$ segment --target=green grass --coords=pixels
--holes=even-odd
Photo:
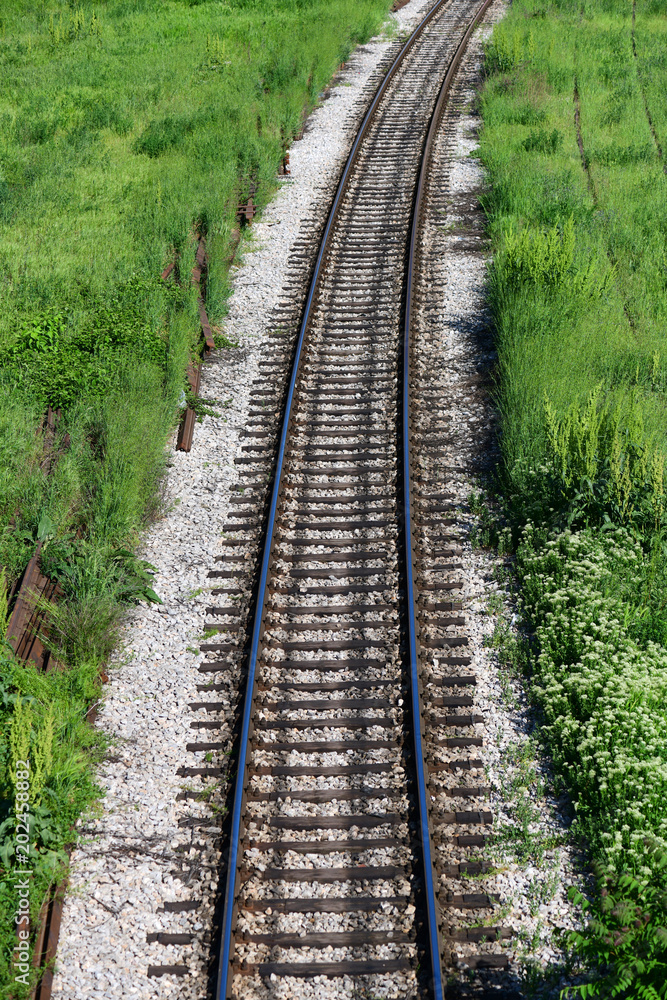
[[[31,910],[33,934],[45,890],[62,862],[62,847],[73,838],[76,819],[98,794],[91,776],[100,745],[83,721],[87,706],[98,694],[97,673],[113,646],[125,606],[150,596],[151,570],[130,554],[145,525],[161,514],[159,486],[165,468],[167,439],[176,422],[189,358],[198,351],[199,325],[195,294],[188,281],[198,234],[205,234],[210,261],[206,287],[208,316],[215,325],[224,317],[229,287],[227,273],[237,205],[254,183],[260,211],[276,190],[276,173],[283,154],[338,65],[382,24],[391,0],[109,0],[93,5],[57,0],[6,0],[0,12],[0,563],[11,586],[42,539],[44,569],[60,580],[65,598],[51,615],[49,637],[64,669],[43,679],[1,654],[0,804],[9,820],[13,801],[11,732],[22,697],[32,699],[26,738],[37,760],[49,744],[42,784],[33,803]],[[0,852],[0,998],[28,995],[9,965],[14,941],[13,857]],[[46,404],[63,407],[57,447],[68,433],[70,442],[48,479],[38,467],[43,454],[39,430]],[[161,282],[161,270],[177,255],[184,286]],[[0,848],[7,848],[14,831],[11,822],[2,829]],[[221,349],[235,346],[217,335]]]
[[[667,910],[662,885],[667,846],[667,707],[667,603],[665,493],[667,350],[667,179],[660,154],[667,140],[664,97],[667,81],[665,1],[637,3],[634,52],[632,5],[614,0],[592,0],[576,5],[538,0],[517,0],[488,47],[481,106],[484,123],[482,149],[490,186],[484,200],[495,251],[488,285],[496,322],[499,360],[496,396],[502,416],[502,463],[499,486],[516,547],[515,567],[522,594],[527,640],[523,653],[532,697],[543,715],[542,733],[574,801],[576,833],[582,837],[601,871],[600,886],[585,933],[570,942],[595,970],[581,996],[667,997]]]
[[[562,413],[574,402],[583,403],[598,385],[608,398],[625,396],[636,387],[647,437],[664,451],[667,446],[664,400],[667,359],[664,337],[666,315],[664,234],[667,223],[667,188],[644,110],[631,48],[629,5],[617,18],[598,12],[580,23],[577,9],[522,5],[497,33],[511,51],[493,62],[518,67],[497,72],[488,80],[482,99],[485,124],[483,151],[492,186],[485,203],[499,256],[493,289],[501,350],[502,402],[506,418],[503,444],[507,470],[514,488],[521,489],[525,468],[545,452],[544,396]],[[536,273],[531,280],[501,274],[510,231],[534,233],[557,227],[560,234],[570,218],[575,226],[572,258],[563,274],[548,280]],[[591,196],[577,145],[573,102],[575,75],[580,98],[582,138],[596,197]],[[560,142],[553,152],[536,143],[536,137],[557,133]]]
[[[0,34],[0,423],[22,425],[12,431],[21,460],[10,457],[0,468],[0,560],[14,577],[23,566],[40,516],[45,509],[60,530],[74,526],[119,545],[142,525],[162,469],[163,445],[175,419],[188,352],[194,350],[199,331],[193,291],[163,284],[159,273],[177,251],[186,277],[193,259],[196,232],[205,232],[211,260],[207,284],[207,309],[214,324],[224,316],[230,243],[237,203],[254,181],[260,208],[273,193],[280,157],[336,66],[380,25],[388,1],[296,0],[186,3],[175,0],[110,1],[93,7],[15,0],[4,5]],[[65,426],[77,443],[58,484],[46,484],[34,471],[34,430],[46,404],[65,406]],[[6,529],[18,509],[19,534]],[[139,418],[118,421],[116,412]]]

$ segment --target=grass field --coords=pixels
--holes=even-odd
[[[161,469],[163,441],[172,426],[187,356],[198,334],[193,292],[164,286],[159,273],[178,251],[186,274],[197,230],[206,233],[210,259],[206,303],[213,322],[223,316],[227,291],[227,256],[237,203],[254,180],[260,206],[271,195],[280,154],[301,125],[302,116],[352,46],[377,27],[388,6],[385,0],[314,2],[298,0],[187,3],[176,0],[124,0],[91,7],[15,0],[4,5],[0,28],[0,384],[0,424],[4,429],[0,473],[0,530],[19,509],[20,530],[0,533],[0,560],[12,577],[22,568],[32,539],[24,540],[46,510],[59,532],[77,526],[107,545],[126,539],[141,524]],[[66,428],[75,442],[68,464],[48,488],[25,458],[35,453],[35,429],[46,403],[67,408]],[[129,408],[135,420],[117,420]]]
[[[592,0],[577,5],[539,0],[516,0],[487,48],[487,77],[480,100],[484,123],[482,147],[490,185],[484,201],[496,257],[489,278],[499,352],[497,397],[502,416],[503,460],[499,488],[513,535],[527,638],[524,651],[531,693],[541,714],[544,735],[574,803],[574,830],[589,848],[600,878],[587,931],[570,942],[596,969],[582,996],[667,997],[667,549],[665,492],[667,353],[667,221],[666,13],[665,1]]]
[[[54,0],[5,0],[0,9],[0,568],[0,615],[4,620],[2,580],[11,586],[42,539],[45,571],[59,579],[65,596],[51,622],[50,635],[65,671],[41,678],[3,652],[0,670],[0,997],[19,998],[29,992],[11,965],[18,899],[11,875],[25,858],[13,851],[17,796],[29,795],[32,933],[46,888],[62,864],[77,816],[98,794],[90,775],[105,746],[84,724],[85,709],[98,695],[98,668],[111,651],[124,605],[150,594],[150,571],[129,553],[145,524],[160,513],[159,484],[164,468],[166,441],[176,422],[188,359],[197,349],[199,326],[194,290],[161,282],[161,270],[178,253],[184,276],[190,272],[198,232],[206,235],[209,255],[206,310],[215,324],[225,313],[229,251],[237,204],[253,181],[259,208],[271,197],[281,156],[338,64],[382,25],[390,0],[110,0],[92,5]],[[71,443],[48,478],[39,470],[41,418],[48,403],[63,408],[59,437],[69,434]],[[15,763],[28,754],[35,765],[30,793],[18,789]]]

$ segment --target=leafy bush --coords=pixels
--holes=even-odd
[[[58,125],[58,118],[54,115],[47,115],[27,110],[16,118],[14,129],[15,140],[23,146],[34,144],[43,144],[52,139],[56,132]]]
[[[538,108],[531,103],[528,103],[516,109],[509,110],[509,115],[506,120],[517,124],[529,126],[534,125],[541,124],[546,121],[547,115],[544,109]]]
[[[503,256],[495,264],[498,282],[514,285],[527,281],[543,284],[554,285],[561,284],[573,266],[575,246],[574,223],[571,216],[563,227],[555,226],[547,232],[537,230],[523,229],[517,233],[511,223],[506,233]]]
[[[134,152],[140,154],[142,153],[154,158],[177,146],[190,134],[194,131],[195,123],[192,119],[185,116],[167,116],[162,119],[150,122],[135,141],[133,147]]]
[[[164,289],[153,282],[134,279],[119,290],[111,301],[93,304],[79,317],[78,328],[73,328],[65,315],[51,308],[26,320],[18,336],[0,357],[0,382],[11,383],[13,388],[40,401],[43,406],[69,407],[84,394],[90,398],[110,393],[122,383],[123,362],[141,356],[143,363],[152,363],[164,372],[168,362],[168,344],[163,332],[155,330],[146,317],[146,304],[153,295],[167,307],[176,305],[183,296],[176,285]]]
[[[577,931],[568,934],[568,943],[593,966],[605,971],[596,974],[595,980],[564,991],[564,996],[597,997],[631,997],[640,1000],[656,1000],[667,997],[667,854],[648,841],[646,845],[647,855],[653,858],[651,880],[639,879],[629,874],[618,876],[608,873],[598,865],[598,898],[593,906],[575,889],[570,890],[570,897],[588,916],[586,932]]]
[[[141,600],[162,603],[152,588],[155,567],[126,549],[115,549],[108,553],[100,551],[98,547],[67,539],[46,544],[42,551],[41,566],[44,573],[52,579],[58,581],[66,596],[79,600],[93,595],[108,594],[121,604],[134,604]]]
[[[488,73],[507,73],[516,69],[524,59],[533,60],[535,52],[535,43],[532,30],[526,38],[524,31],[519,28],[510,29],[501,21],[495,28],[491,39],[486,48],[485,61],[485,68]]]
[[[557,224],[547,231],[526,227],[517,232],[511,221],[505,231],[503,245],[494,259],[492,274],[492,294],[500,300],[519,291],[522,285],[535,285],[547,289],[556,289],[567,285],[567,291],[575,295],[592,296],[598,297],[604,293],[614,273],[606,261],[601,261],[596,254],[591,254],[586,265],[577,266],[575,258],[576,244],[574,220],[571,215],[563,225]]]
[[[154,566],[126,549],[107,549],[82,541],[66,538],[55,541],[46,539],[40,561],[42,572],[60,584],[65,599],[54,605],[46,601],[41,604],[45,619],[43,640],[59,660],[74,665],[93,661],[101,664],[107,661],[116,644],[124,607],[143,601],[162,603],[153,589]]]
[[[98,667],[89,661],[66,671],[40,675],[33,666],[17,662],[6,646],[0,652],[0,903],[3,918],[0,924],[0,988],[2,996],[16,998],[29,995],[29,989],[16,982],[11,960],[16,942],[14,916],[18,908],[15,869],[25,867],[24,857],[16,855],[15,819],[14,815],[16,760],[30,759],[29,839],[26,846],[30,857],[30,904],[31,926],[36,929],[41,905],[49,886],[63,875],[66,858],[64,847],[75,838],[74,825],[80,814],[100,793],[93,779],[93,765],[101,759],[106,745],[104,734],[86,724],[85,714],[89,705],[99,697]]]
[[[654,144],[647,142],[639,146],[632,145],[624,146],[617,143],[612,143],[595,147],[590,151],[590,161],[599,163],[607,166],[612,165],[631,165],[644,162],[652,162],[657,156]]]
[[[132,119],[126,111],[101,94],[97,94],[92,97],[84,94],[72,95],[71,102],[71,110],[69,114],[68,129],[69,133],[80,132],[97,132],[106,128],[112,130],[116,135],[125,136],[132,128]],[[65,97],[62,104],[65,105]]]

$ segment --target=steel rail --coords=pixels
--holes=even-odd
[[[216,994],[216,1000],[226,1000],[230,993],[232,974],[231,958],[235,918],[235,903],[239,882],[238,866],[242,816],[247,782],[248,752],[260,644],[263,633],[268,580],[275,540],[276,515],[283,488],[283,474],[287,443],[292,421],[294,399],[301,366],[303,347],[320,277],[327,255],[330,237],[362,142],[374,117],[380,102],[393,78],[417,39],[450,0],[438,0],[411,34],[382,81],[362,122],[343,170],[325,227],[309,287],[298,335],[286,399],[264,542],[248,661],[246,686],[239,741],[239,756],[231,817],[230,840],[226,884],[222,912],[220,953]],[[444,984],[440,965],[441,953],[439,949],[431,955],[432,962],[435,1000],[444,1000]],[[423,758],[421,753],[415,757],[420,773],[419,786],[425,793],[419,795],[420,811],[426,801]],[[412,570],[411,530],[406,531],[410,571],[408,575],[410,594],[414,593]],[[415,644],[415,656],[411,655],[411,663],[416,661],[416,632],[414,606],[410,606],[411,644]],[[437,914],[428,913],[430,943],[434,940],[431,934],[431,927],[438,924]],[[433,883],[430,854],[424,868]],[[420,829],[428,829],[428,821],[420,817]],[[424,849],[430,849],[430,836],[423,841]],[[418,688],[412,702],[419,705]],[[474,26],[475,21],[465,34],[466,41]],[[421,749],[421,718],[418,744]],[[486,0],[485,8],[492,0]]]
[[[432,851],[430,818],[431,808],[428,789],[423,740],[423,723],[421,705],[418,629],[416,611],[418,592],[413,554],[414,538],[412,459],[412,433],[410,377],[410,363],[412,344],[414,281],[421,213],[433,146],[452,83],[474,30],[494,0],[484,0],[467,29],[451,61],[434,108],[422,154],[414,203],[406,271],[403,340],[401,445],[403,474],[404,536],[406,575],[409,662],[414,752],[417,781],[420,833],[424,871],[428,934],[433,977],[432,990],[435,998],[444,1000],[444,982],[441,964],[442,954],[439,909]]]

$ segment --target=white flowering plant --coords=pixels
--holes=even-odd
[[[646,867],[645,837],[650,836],[667,850],[667,650],[658,642],[635,637],[646,617],[647,590],[652,582],[650,560],[637,540],[621,527],[602,533],[593,529],[547,535],[528,525],[517,553],[516,568],[522,586],[525,611],[532,628],[531,690],[544,715],[544,730],[556,764],[566,778],[576,810],[575,824],[614,871],[620,866],[641,873]]]
[[[578,988],[581,996],[663,997],[661,982],[667,987],[667,651],[664,644],[664,605],[665,585],[661,545],[644,543],[624,527],[553,532],[527,524],[514,561],[521,586],[524,615],[530,634],[527,664],[531,694],[543,714],[542,732],[571,794],[575,815],[573,831],[585,839],[599,863],[601,893],[589,907],[589,919],[584,930],[571,936],[570,942],[581,956],[599,965],[595,981]]]

